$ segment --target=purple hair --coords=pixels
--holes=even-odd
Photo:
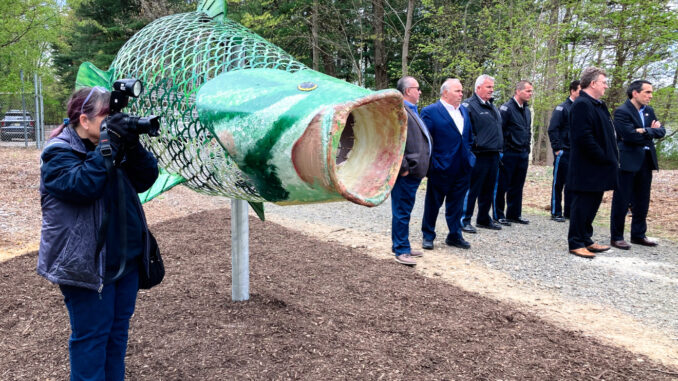
[[[81,114],[86,115],[90,119],[95,117],[109,114],[110,110],[109,111],[110,92],[101,87],[83,87],[73,92],[68,102],[67,109],[69,124],[76,128],[79,124],[79,119]],[[65,122],[51,132],[49,140],[61,133],[66,126]]]

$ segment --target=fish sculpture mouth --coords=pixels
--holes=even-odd
[[[374,207],[384,201],[396,181],[400,168],[406,136],[407,121],[401,96],[396,90],[369,94],[361,98],[330,107],[316,114],[301,137],[296,141],[292,149],[292,162],[299,177],[305,182],[315,186],[320,185],[326,189],[337,193],[343,198],[358,204]],[[322,145],[324,131],[329,132],[329,144]],[[330,123],[329,130],[323,123]]]

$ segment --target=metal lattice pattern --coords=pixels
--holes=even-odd
[[[116,78],[133,77],[140,79],[144,84],[146,89],[140,98],[131,102],[131,112],[141,115],[162,115],[161,137],[143,139],[144,143],[156,156],[161,166],[171,173],[179,174],[187,180],[186,185],[201,193],[234,197],[251,201],[265,201],[257,192],[246,175],[239,170],[219,141],[211,133],[209,127],[199,121],[195,101],[196,94],[203,84],[220,74],[228,71],[261,68],[272,68],[292,72],[308,69],[304,65],[294,60],[291,56],[242,26],[227,19],[222,23],[214,21],[202,13],[186,13],[158,19],[140,31],[123,46],[112,64]]]

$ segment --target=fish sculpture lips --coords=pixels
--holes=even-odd
[[[252,203],[270,202],[290,204],[347,200],[367,206],[377,205],[386,199],[398,175],[405,144],[407,123],[401,94],[394,90],[374,92],[312,70],[246,28],[224,17],[225,1],[200,1],[198,11],[164,17],[153,22],[134,35],[120,50],[108,71],[102,71],[88,63],[82,64],[75,86],[104,86],[109,88],[116,78],[133,77],[143,81],[146,90],[139,98],[130,102],[129,112],[140,115],[162,115],[161,136],[157,138],[142,137],[143,144],[155,154],[164,173],[143,199],[148,200],[180,182],[197,192],[246,200]]]
[[[379,93],[366,96],[358,100],[337,106],[327,112],[333,112],[331,124],[330,139],[334,144],[328,145],[327,150],[323,152],[323,145],[318,143],[322,140],[323,132],[322,122],[324,114],[318,114],[292,148],[292,161],[299,176],[309,184],[319,183],[328,190],[336,191],[344,198],[355,203],[367,206],[374,206],[380,204],[388,194],[398,176],[402,154],[401,149],[405,136],[399,128],[405,115],[392,112],[403,103],[398,93]]]

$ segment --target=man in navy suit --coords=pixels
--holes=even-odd
[[[638,80],[631,83],[627,90],[628,100],[614,111],[614,126],[616,131],[620,165],[618,172],[618,186],[613,194],[610,229],[611,233],[611,245],[617,248],[625,250],[630,249],[631,245],[624,241],[624,222],[630,201],[632,205],[631,243],[647,246],[657,246],[656,242],[648,239],[645,234],[647,229],[646,218],[648,212],[652,178],[652,170],[658,170],[657,156],[653,140],[665,136],[665,130],[657,120],[653,109],[648,105],[653,96],[653,89],[651,83],[645,80]]]
[[[423,242],[421,246],[425,249],[433,249],[433,242],[436,236],[435,227],[440,207],[445,201],[445,216],[449,231],[445,241],[447,245],[466,249],[470,248],[470,244],[464,240],[461,231],[461,216],[464,197],[469,185],[471,169],[475,163],[475,156],[471,153],[472,129],[468,113],[465,107],[460,105],[463,95],[461,82],[457,79],[447,79],[441,87],[441,97],[439,101],[422,109],[422,118],[429,130],[433,141],[433,148],[429,170],[424,212],[422,224]]]
[[[392,226],[392,250],[395,255],[396,262],[406,265],[412,266],[416,265],[415,257],[421,257],[423,252],[411,250],[409,239],[409,225],[411,213],[415,202],[417,190],[423,177],[425,177],[428,171],[432,144],[428,130],[419,116],[416,104],[417,104],[421,93],[417,80],[410,76],[405,76],[398,81],[397,88],[403,95],[405,110],[407,114],[407,137],[404,155],[398,177],[391,192]]]

